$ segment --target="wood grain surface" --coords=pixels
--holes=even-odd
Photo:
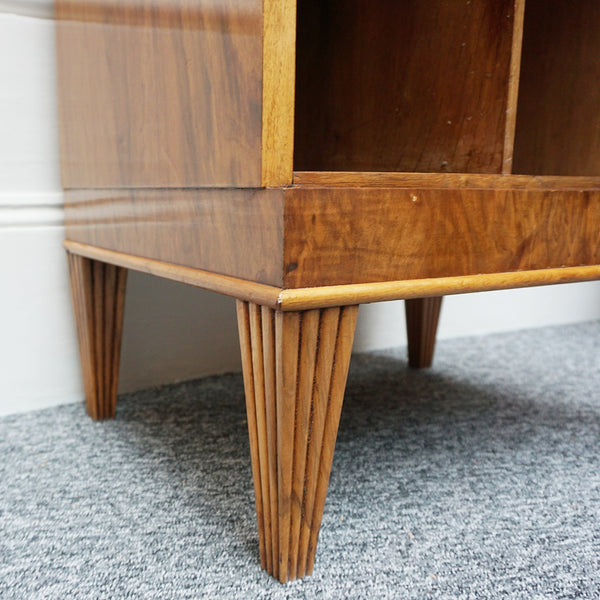
[[[261,558],[264,568],[282,582],[312,573],[318,537],[325,501],[348,369],[357,314],[357,306],[302,312],[281,312],[239,301],[237,306],[248,417],[249,432],[257,509]]]
[[[573,189],[568,181],[565,189],[530,178],[519,178],[516,189],[473,187],[443,187],[421,188],[389,185],[348,188],[340,185],[288,187],[282,190],[72,190],[67,193],[67,240],[285,289],[513,272],[600,264],[600,246],[597,233],[600,227],[600,189]]]
[[[466,172],[498,173],[509,160],[510,148],[504,153],[508,122],[509,80],[516,68],[512,61],[515,0],[490,0],[471,2],[456,0],[377,2],[370,0],[331,0],[327,2],[302,2],[298,3],[295,170]]]
[[[64,188],[240,186],[257,187],[261,185],[262,86],[262,0],[185,0],[161,2],[150,0],[56,0],[56,24],[62,182]]]
[[[405,310],[408,346],[408,356],[409,366],[416,368],[426,368],[432,366],[438,324],[443,298],[437,297],[405,299]]]
[[[190,268],[104,249],[75,242],[66,241],[62,244],[73,254],[195,286],[282,311],[301,311],[314,309],[411,298],[417,298],[515,288],[600,280],[600,265],[473,275],[469,276],[382,282],[305,288],[285,289]]]
[[[88,414],[95,420],[109,419],[115,416],[122,329],[123,323],[127,269],[93,260],[68,252],[68,259],[74,312],[78,336],[81,366]]]
[[[468,276],[381,282],[280,290],[278,298],[278,309],[284,311],[293,311],[377,302],[411,298],[418,298],[527,287],[600,280],[600,265],[579,267],[568,267],[504,273],[481,274]]]
[[[346,188],[364,187],[375,188],[387,187],[400,188],[455,189],[547,190],[600,190],[600,177],[572,176],[544,176],[450,173],[360,172],[337,172],[302,171],[294,173],[294,185],[298,187],[312,187],[323,188],[327,187]]]
[[[564,175],[600,175],[600,3],[596,0],[579,0],[575,2],[547,2],[543,0],[527,0],[525,19],[522,66],[513,172],[533,174]]]
[[[283,196],[280,190],[207,189],[143,190],[71,190],[66,193],[66,235],[68,240],[119,252],[276,286],[282,286],[283,213]]]
[[[518,95],[520,80],[520,71],[522,56],[522,48],[524,21],[525,0],[515,0],[514,5],[514,9],[512,43],[508,83],[505,134],[503,152],[502,173],[507,174],[512,173],[512,168],[514,152],[514,145],[516,126],[516,120],[518,109]]]
[[[284,242],[284,288],[296,288],[400,280],[448,277],[600,264],[600,191],[461,189],[331,188],[290,188],[286,190]]]
[[[273,308],[281,308],[279,297],[281,293],[280,288],[220,274],[152,259],[137,256],[66,240],[62,244],[69,253],[113,265],[205,289],[246,301],[255,303]]]
[[[296,42],[296,0],[263,0],[264,19],[263,32],[263,101],[262,124],[262,185],[269,187],[291,184],[293,173],[295,84]]]

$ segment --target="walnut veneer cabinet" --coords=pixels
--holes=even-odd
[[[95,420],[114,416],[126,275],[129,268],[235,296],[237,303],[262,566],[283,582],[312,572],[359,303],[406,298],[411,365],[426,366],[431,360],[441,297],[445,294],[600,279],[600,2],[589,0],[425,0],[56,0],[62,179],[66,195],[68,253],[88,410]]]

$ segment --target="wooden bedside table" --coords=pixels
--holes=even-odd
[[[309,574],[313,568],[359,303],[407,298],[410,363],[418,367],[431,363],[441,299],[445,294],[600,279],[600,6],[596,0],[565,3],[524,0],[406,0],[56,0],[62,179],[66,193],[68,253],[88,412],[95,420],[114,417],[127,268],[199,286],[237,298],[262,567],[282,582]]]

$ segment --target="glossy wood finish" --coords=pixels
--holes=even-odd
[[[600,175],[600,85],[600,3],[595,0],[578,0],[574,2],[546,2],[542,0],[527,0],[515,154],[514,172],[536,174],[567,175]]]
[[[596,280],[600,278],[600,265],[581,267],[561,268],[455,277],[330,286],[314,288],[284,289],[189,268],[103,249],[74,242],[65,241],[63,245],[73,254],[192,285],[286,312],[402,299],[465,293]]]
[[[520,80],[520,72],[522,53],[523,29],[524,24],[525,0],[515,0],[514,5],[514,9],[512,43],[508,83],[505,134],[503,151],[502,170],[502,174],[510,174],[512,171],[518,102],[518,95]]]
[[[278,303],[281,309],[287,311],[308,310],[313,308],[349,305],[412,298],[417,298],[525,287],[600,280],[600,265],[593,266],[549,269],[504,273],[483,274],[469,276],[369,283],[282,290],[278,298]]]
[[[283,228],[283,194],[281,190],[204,189],[200,190],[71,190],[66,193],[66,207],[67,239],[89,245],[133,255],[280,287],[282,282]]]
[[[414,368],[426,368],[432,366],[438,324],[442,302],[442,297],[406,299],[405,306],[408,347],[408,355],[409,365]]]
[[[282,582],[312,573],[317,542],[325,501],[351,351],[357,312],[357,306],[300,312],[285,313],[239,301],[237,305],[258,522],[261,560],[263,567]]]
[[[296,100],[296,170],[463,172],[498,173],[510,160],[510,148],[504,145],[512,125],[506,117],[510,97],[509,80],[514,70],[511,54],[520,44],[513,44],[515,0],[487,0],[468,2],[461,0],[408,1],[396,2],[365,0],[330,0],[326,2],[298,2],[298,46]],[[518,16],[523,3],[519,0],[516,4]]]
[[[263,28],[263,103],[262,126],[262,186],[278,186],[290,184],[292,180],[293,160],[295,59],[296,53],[296,0],[263,0],[264,21]]]
[[[600,246],[596,241],[600,222],[600,191],[597,180],[566,179],[562,185],[558,178],[500,177],[467,179],[465,187],[454,187],[463,176],[431,176],[434,187],[418,187],[428,182],[426,174],[409,178],[412,188],[400,177],[388,176],[373,186],[365,175],[359,187],[348,187],[334,180],[328,185],[324,173],[321,184],[293,186],[279,190],[72,190],[67,193],[67,238],[72,241],[284,289],[465,276],[593,265],[600,264]]]
[[[87,411],[94,420],[110,419],[115,415],[122,329],[124,310],[126,278],[127,273],[125,269],[86,258],[69,252],[68,257],[74,310],[76,321]]]
[[[280,296],[281,288],[188,267],[182,266],[105,249],[66,240],[62,245],[71,253],[84,257],[163,278],[198,287],[243,300],[253,302],[273,308],[281,308]]]
[[[336,188],[343,187],[350,188],[359,187],[380,188],[384,187],[403,188],[456,189],[480,189],[578,191],[591,190],[600,191],[600,177],[554,176],[504,175],[452,173],[425,173],[365,172],[338,172],[300,171],[294,173],[294,184],[298,187]]]
[[[263,0],[102,0],[56,0],[58,71],[62,181],[65,188],[158,187],[191,187],[217,186],[260,187],[262,179],[261,151],[262,121],[262,54]]]
[[[311,573],[326,495],[359,303],[407,298],[407,325],[412,366],[431,364],[442,294],[600,279],[600,178],[555,176],[597,174],[598,93],[585,77],[598,75],[597,5],[588,0],[562,7],[528,0],[523,71],[519,73],[524,0],[448,0],[388,2],[381,0],[298,0],[298,33],[294,0],[56,0],[62,176],[66,194],[67,246],[88,410],[96,420],[114,415],[126,272],[129,268],[236,296],[262,567],[283,582]],[[514,144],[517,168],[552,177],[510,176]]]
[[[286,191],[284,249],[284,288],[296,288],[416,279],[452,277],[600,264],[600,245],[597,240],[600,229],[600,191],[466,189],[348,188],[291,188]]]

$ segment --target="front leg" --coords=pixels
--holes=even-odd
[[[259,534],[259,541],[262,567],[282,582],[310,574],[313,568],[319,531],[324,508],[352,346],[358,306],[294,312],[281,312],[238,300],[237,306]]]

